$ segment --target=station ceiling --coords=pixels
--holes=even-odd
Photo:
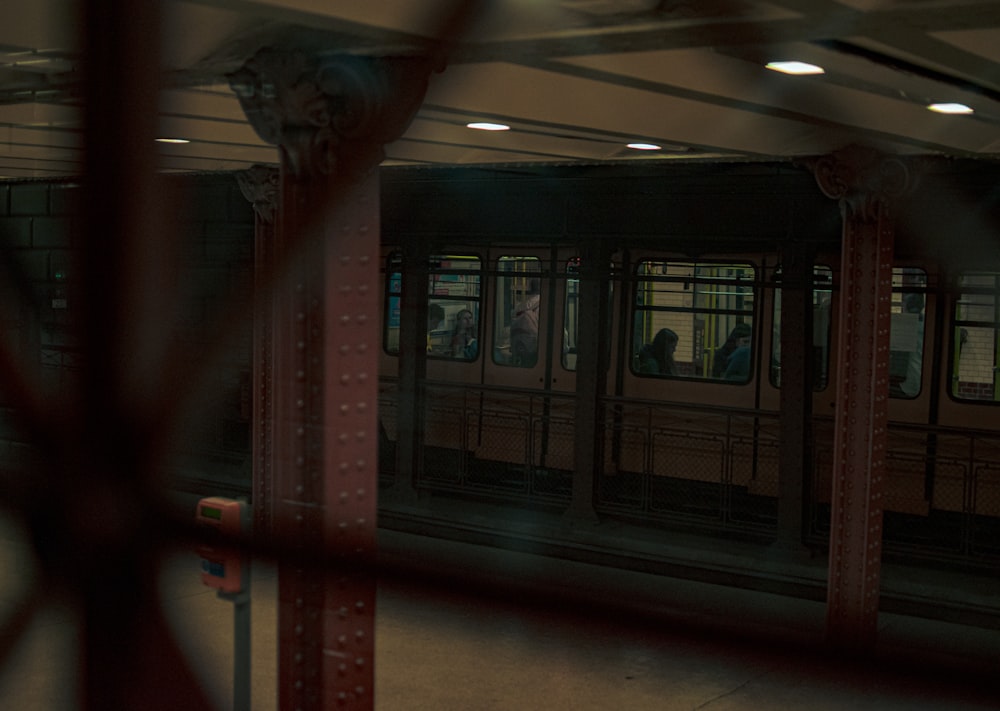
[[[448,39],[446,70],[432,76],[426,100],[405,134],[387,147],[386,165],[557,164],[677,160],[722,161],[791,159],[825,154],[854,142],[892,153],[994,159],[1000,156],[1000,2],[970,0],[481,0],[457,31],[446,30],[460,0],[166,0],[161,34],[164,75],[159,96],[159,134],[189,142],[158,144],[163,171],[215,171],[278,163],[277,149],[261,140],[249,125],[226,78],[261,47],[276,46],[371,55],[417,53]],[[0,179],[76,176],[82,169],[80,102],[83,62],[77,47],[78,10],[73,0],[5,0],[0,6]],[[823,74],[789,75],[766,68],[768,61],[802,61],[823,68]],[[928,110],[933,103],[962,104],[973,111],[962,115]],[[471,122],[500,122],[510,130],[486,131],[467,128]],[[633,143],[652,144],[658,149],[628,148]]]

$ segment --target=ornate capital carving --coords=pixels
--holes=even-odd
[[[431,71],[438,69],[435,60],[424,57],[402,57],[386,58],[345,55],[308,56],[301,52],[266,49],[261,50],[240,69],[229,76],[229,81],[254,129],[262,139],[279,147],[293,175],[300,177],[334,174],[341,170],[364,170],[380,162],[384,156],[383,145],[399,137],[409,124],[425,95]]]
[[[273,224],[279,197],[280,174],[277,168],[263,165],[256,165],[247,170],[237,173],[237,180],[243,195],[252,205],[259,218],[267,224]]]
[[[829,197],[840,200],[842,206],[857,216],[867,219],[874,216],[878,207],[913,190],[916,182],[916,173],[908,162],[898,157],[885,155],[874,149],[853,145],[810,162],[810,166],[822,191]]]

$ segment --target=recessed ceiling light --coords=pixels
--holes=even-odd
[[[774,61],[764,65],[769,69],[788,74],[798,75],[823,74],[825,70],[821,67],[808,63],[797,61]]]
[[[648,151],[661,150],[661,146],[655,144],[649,143],[636,142],[627,144],[627,147],[631,149],[638,150]]]
[[[932,111],[948,114],[970,114],[974,112],[974,110],[968,106],[960,103],[935,103],[928,105],[927,108]]]
[[[156,138],[155,141],[157,142],[175,144],[186,144],[190,142],[188,139],[174,138]]]
[[[510,126],[504,124],[488,122],[474,122],[467,124],[467,127],[473,129],[491,131],[505,131],[510,129]]]

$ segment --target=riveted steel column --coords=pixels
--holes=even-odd
[[[277,213],[279,194],[279,170],[274,167],[258,165],[237,175],[238,183],[245,198],[252,203],[255,214],[253,341],[253,393],[251,397],[253,410],[252,457],[253,478],[252,487],[254,520],[253,531],[258,537],[272,534],[274,497],[272,488],[273,484],[273,317],[270,295],[270,280],[274,269],[275,217]]]
[[[303,181],[294,177],[283,178],[284,205],[279,231],[292,235],[306,229],[307,239],[287,276],[275,289],[274,465],[275,531],[286,550],[279,563],[279,700],[281,709],[327,709],[346,702],[353,708],[372,708],[375,586],[372,571],[375,550],[377,465],[376,451],[378,300],[378,182],[374,172],[358,185],[332,190],[328,180]]]
[[[273,451],[274,547],[279,556],[279,708],[285,711],[374,707],[374,631],[377,464],[377,406],[379,202],[376,167],[383,157],[382,145],[400,135],[423,98],[432,62],[414,57],[397,59],[328,55],[316,59],[300,53],[262,50],[229,79],[258,135],[281,148],[281,202],[270,269],[273,310]]]
[[[910,187],[909,171],[902,161],[859,148],[852,148],[816,162],[815,177],[826,194],[839,199],[844,217],[836,372],[837,401],[835,417],[834,460],[827,611],[827,637],[832,646],[858,652],[870,651],[876,642],[881,560],[883,497],[887,434],[889,341],[894,228],[890,202]]]

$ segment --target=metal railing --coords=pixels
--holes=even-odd
[[[680,527],[765,538],[775,535],[778,520],[780,429],[778,413],[605,397],[601,403],[600,429],[603,454],[595,473],[594,507],[601,516],[626,519],[639,525]],[[413,481],[420,490],[463,495],[490,501],[562,507],[570,500],[574,469],[574,395],[478,385],[428,383],[421,466]],[[890,424],[887,450],[884,519],[884,550],[909,558],[937,559],[980,566],[1000,559],[1000,434],[923,425]],[[814,418],[812,436],[813,467],[803,475],[807,500],[803,537],[812,547],[824,548],[829,536],[833,435],[831,418]],[[384,433],[381,470],[383,486],[395,482],[396,382],[385,381],[379,396]]]

